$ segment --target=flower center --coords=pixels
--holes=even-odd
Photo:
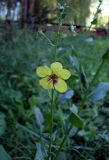
[[[54,83],[53,84],[57,83],[58,81],[58,77],[54,74],[52,74],[49,79],[50,80]]]

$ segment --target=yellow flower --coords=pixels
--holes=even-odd
[[[52,63],[50,68],[46,66],[41,66],[37,68],[36,72],[38,76],[42,78],[43,79],[39,80],[40,85],[45,89],[56,89],[57,91],[62,93],[67,91],[67,85],[65,81],[63,80],[67,80],[71,75],[70,71],[66,70],[68,69],[63,69],[63,68],[62,64],[58,62],[53,62],[55,63]]]

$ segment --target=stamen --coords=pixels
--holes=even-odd
[[[58,77],[54,74],[52,74],[49,79],[50,80],[54,83],[53,84],[57,83],[58,81]]]

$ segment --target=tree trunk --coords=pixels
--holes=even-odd
[[[40,0],[33,0],[33,16],[36,16],[38,19],[40,16]]]
[[[31,8],[32,0],[23,0],[21,1],[22,9],[21,22],[21,27],[24,28],[25,27],[27,23],[31,23]]]
[[[13,3],[13,1],[12,0],[8,0],[7,3],[7,7],[8,9],[6,17],[6,23],[7,25],[11,25],[11,11]]]

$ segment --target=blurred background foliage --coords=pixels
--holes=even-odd
[[[72,24],[77,25],[81,25],[81,26],[85,25],[85,26],[90,24],[90,23],[93,18],[95,12],[96,14],[97,7],[99,4],[100,0],[67,0],[69,1],[63,0],[51,0],[53,1],[47,0],[5,0],[1,0],[0,3],[0,15],[1,19],[3,19],[21,21],[23,27],[25,22],[31,23],[36,22],[43,22],[47,23],[48,21],[52,22],[54,21],[56,22],[58,14],[58,7],[57,7],[59,3],[65,7],[65,14],[67,15],[65,19],[64,18],[64,23]],[[100,21],[98,21],[100,26],[108,25],[109,15],[107,5],[108,7],[109,1],[107,0],[102,0],[102,4],[100,9],[99,12],[100,13],[98,17]]]

